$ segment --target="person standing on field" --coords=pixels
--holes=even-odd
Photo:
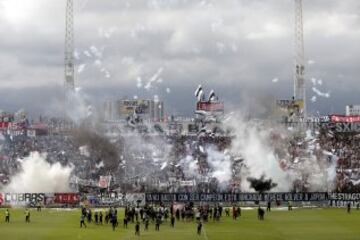
[[[30,212],[27,208],[25,211],[25,221],[26,223],[30,223]]]
[[[140,224],[137,220],[135,227],[135,235],[140,236]]]
[[[292,202],[290,201],[288,201],[288,211],[292,211]]]
[[[202,223],[203,222],[199,221],[197,227],[197,234],[200,235],[201,235],[202,227]]]
[[[100,212],[99,217],[99,222],[102,226],[103,222],[103,214],[104,213]]]
[[[149,222],[149,218],[147,218],[149,217],[145,218],[145,224],[144,222],[145,226],[145,231],[148,231]]]
[[[126,228],[128,227],[128,219],[126,215],[123,220],[123,227]]]
[[[80,227],[81,229],[83,225],[85,228],[87,228],[86,224],[85,223],[85,215],[83,214],[81,214],[80,221]]]
[[[95,212],[94,217],[96,225],[97,223],[98,225],[98,212]]]
[[[171,227],[173,227],[174,229],[175,219],[174,215],[171,215]]]
[[[10,213],[8,209],[6,209],[5,214],[5,222],[10,223]]]
[[[271,201],[268,201],[267,206],[267,212],[270,212],[271,210]]]
[[[155,231],[160,231],[160,227],[161,219],[158,217],[157,216],[155,223]]]

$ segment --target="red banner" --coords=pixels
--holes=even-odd
[[[224,105],[223,103],[215,102],[198,102],[197,105],[197,110],[208,111],[224,111]]]
[[[360,115],[351,116],[339,115],[330,115],[330,118],[331,122],[351,122],[349,123],[356,122],[360,122]]]
[[[0,122],[0,129],[7,129],[11,123],[12,122]]]
[[[55,197],[54,201],[55,203],[64,204],[76,204],[80,202],[80,197],[78,193],[55,193],[54,196]]]

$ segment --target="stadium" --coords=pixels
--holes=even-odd
[[[203,37],[207,30],[189,32],[190,20],[164,27],[186,9],[203,25],[203,18],[230,11],[231,5],[238,10],[258,8],[241,0],[221,4],[214,1],[150,1],[146,4],[137,2],[107,0],[109,18],[98,15],[106,5],[82,0],[64,0],[61,7],[65,7],[65,57],[59,69],[64,71],[62,92],[44,101],[46,85],[42,86],[40,104],[21,98],[23,83],[15,91],[20,104],[11,103],[4,94],[0,115],[0,239],[206,239],[358,239],[360,232],[357,224],[360,219],[360,105],[350,104],[348,99],[341,101],[341,108],[332,107],[330,100],[321,106],[325,111],[317,110],[315,103],[330,98],[331,91],[320,91],[325,85],[322,79],[306,77],[305,71],[326,75],[318,70],[311,70],[314,60],[305,61],[304,44],[304,28],[310,28],[303,21],[303,0],[290,0],[286,3],[292,7],[291,15],[295,20],[295,53],[291,87],[293,92],[280,86],[275,91],[266,85],[264,93],[255,82],[255,91],[246,85],[252,81],[251,68],[232,66],[240,45],[221,42],[218,37],[238,39],[237,27],[225,27],[228,21],[216,19],[209,27],[216,51],[208,50]],[[5,0],[0,9],[10,29],[21,32],[27,24],[21,17],[34,18],[24,14],[50,12],[52,4],[44,3],[17,6]],[[124,27],[97,28],[100,43],[79,51],[91,24],[85,21],[92,13],[104,21],[123,20]],[[264,38],[271,44],[273,38],[280,42],[287,31],[270,23],[265,25],[265,33],[250,32],[245,36],[246,41],[257,42]],[[149,26],[133,23],[133,11],[148,15]],[[54,66],[48,58],[53,57],[49,46],[38,47],[46,52],[46,71],[51,72]],[[77,16],[83,32],[77,47],[74,40],[78,31],[75,26]],[[167,45],[158,49],[155,38],[164,35]],[[173,90],[163,84],[166,78],[178,81]],[[126,77],[136,81],[135,91],[127,88]],[[194,80],[192,75],[213,78],[217,81]],[[116,78],[116,94],[111,95],[114,86],[105,79]],[[12,76],[15,80],[16,70],[10,74],[0,71],[0,76]],[[132,30],[126,29],[127,20],[135,25]],[[206,65],[209,59],[217,63],[216,67]],[[231,95],[232,91],[242,96],[242,101]],[[270,8],[276,5],[264,2],[258,3]],[[24,104],[30,109],[13,110]],[[337,6],[341,10],[356,3]],[[181,32],[169,34],[173,27]],[[129,35],[131,40],[125,43],[126,39],[122,34]],[[44,32],[51,35],[52,31],[44,27]],[[134,56],[114,57],[126,53]],[[272,80],[273,85],[280,81],[277,77]],[[149,63],[139,63],[149,57]],[[245,77],[237,75],[239,68]],[[170,66],[175,58],[175,69]],[[230,56],[225,57],[226,51],[231,51]],[[31,70],[41,71],[32,65]],[[159,55],[163,64],[157,63]],[[245,81],[238,85],[238,78]],[[199,37],[201,47],[196,45]],[[123,66],[129,68],[125,74]],[[93,35],[89,41],[96,41]],[[253,56],[244,50],[245,55]],[[109,87],[99,86],[108,83]]]

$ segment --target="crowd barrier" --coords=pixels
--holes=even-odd
[[[311,203],[316,203],[320,204],[342,202],[360,202],[360,193],[340,193],[318,192],[294,193],[289,192],[265,193],[128,193],[108,192],[106,193],[93,194],[79,193],[0,193],[0,206],[35,206],[39,205],[44,206],[78,206],[82,204],[93,206],[115,206],[136,205],[142,206],[146,204],[170,204],[174,202],[181,203],[193,203],[197,204],[206,203],[213,204],[222,203],[235,204],[239,203],[276,202],[292,202],[304,205]]]
[[[135,205],[145,205],[145,193],[123,193],[111,192],[109,193],[90,194],[82,193],[0,193],[0,206],[40,206],[53,207],[66,206],[73,207],[81,205],[100,206],[124,206],[128,204]]]

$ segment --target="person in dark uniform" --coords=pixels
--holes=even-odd
[[[137,221],[135,225],[135,235],[140,236],[140,223]]]
[[[233,206],[232,211],[234,221],[235,220],[237,219],[237,210],[235,206]]]
[[[177,222],[178,221],[180,220],[180,210],[178,209],[176,209],[175,214]]]
[[[183,208],[181,211],[181,216],[183,222],[185,219],[185,211]]]
[[[101,211],[99,214],[99,222],[102,226],[103,222],[103,214]]]
[[[267,210],[265,211],[270,212],[271,210],[271,201],[268,201],[267,204]]]
[[[213,221],[216,221],[217,219],[218,212],[218,208],[216,207],[214,208],[213,217]]]
[[[86,216],[87,212],[86,213],[86,208],[84,207],[82,207],[82,211],[81,209],[82,213],[82,215]]]
[[[229,217],[230,216],[230,212],[229,208],[226,208],[225,211],[226,216]]]
[[[26,223],[30,223],[30,212],[27,208],[25,211],[25,221]]]
[[[91,209],[88,209],[87,218],[88,223],[91,223],[92,221],[92,213]]]
[[[128,220],[127,216],[125,216],[123,222],[124,229],[125,228],[127,228],[128,224]]]
[[[292,202],[290,201],[288,201],[288,211],[292,211]]]
[[[140,215],[140,219],[143,220],[144,211],[142,207],[139,211]]]
[[[349,213],[350,215],[351,211],[351,202],[348,202],[347,205],[347,213]]]
[[[111,222],[113,231],[115,231],[115,229],[117,225],[117,218],[114,214],[111,218]]]
[[[258,219],[260,220],[264,220],[264,216],[265,212],[259,205],[258,210]]]
[[[5,214],[5,222],[10,223],[10,213],[8,209],[6,209]]]
[[[83,214],[81,214],[80,221],[80,227],[81,229],[83,225],[85,228],[87,227],[85,223],[85,215]]]
[[[201,235],[202,227],[202,223],[203,222],[199,221],[197,227],[197,234],[200,235]]]
[[[110,215],[109,211],[106,211],[105,216],[105,222],[107,225],[110,219]]]
[[[148,231],[149,222],[149,218],[147,218],[149,217],[145,218],[145,224],[144,222],[145,226],[145,231]]]
[[[160,221],[161,221],[159,217],[156,218],[155,230],[158,231],[159,231],[160,227]]]
[[[96,225],[97,223],[98,225],[98,219],[99,221],[98,216],[98,212],[95,212],[94,217]]]
[[[174,227],[175,221],[175,218],[173,214],[171,217],[171,227],[175,228]]]
[[[41,212],[41,203],[39,202],[37,202],[37,211],[40,212]]]
[[[239,207],[238,206],[236,212],[237,210],[237,217],[240,217],[241,215],[241,208]]]

